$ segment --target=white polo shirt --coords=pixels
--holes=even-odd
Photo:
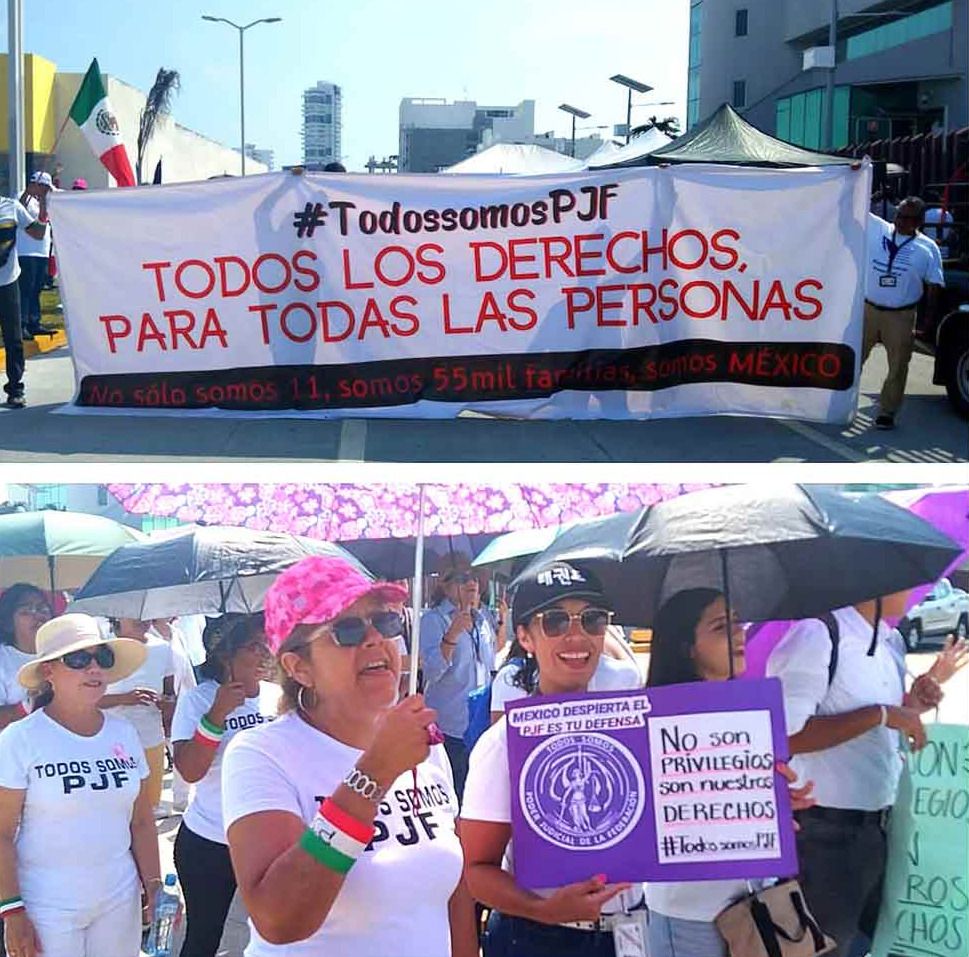
[[[820,620],[800,621],[785,635],[769,656],[765,673],[782,680],[788,734],[798,733],[811,717],[842,714],[873,705],[901,705],[904,694],[905,656],[900,634],[881,621],[874,654],[868,655],[874,628],[852,606],[834,612],[840,632],[838,663],[833,681],[828,687],[828,670],[833,646],[826,625]],[[814,796],[820,806],[845,809],[878,810],[893,805],[901,767],[899,732],[884,727],[878,727],[830,749],[794,756],[789,763],[801,780],[815,781]]]
[[[941,255],[938,246],[921,232],[910,237],[897,234],[894,226],[874,215],[869,215],[867,235],[868,255],[865,298],[874,305],[889,309],[899,309],[917,304],[923,296],[923,283],[944,286],[944,280]],[[892,256],[892,243],[897,251]]]

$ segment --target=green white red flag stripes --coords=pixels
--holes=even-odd
[[[84,77],[69,113],[70,117],[77,123],[91,148],[115,180],[118,186],[135,186],[135,180],[116,117],[111,107],[96,57]]]

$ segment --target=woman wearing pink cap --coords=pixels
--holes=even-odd
[[[283,713],[279,719],[237,735],[228,748],[223,763],[223,809],[233,866],[250,917],[251,937],[245,957],[337,957],[477,957],[473,904],[462,882],[463,858],[455,827],[458,809],[449,763],[441,746],[430,746],[428,729],[436,715],[418,695],[397,703],[404,589],[395,584],[373,581],[339,558],[310,557],[291,567],[276,580],[265,599],[265,634],[283,672]]]

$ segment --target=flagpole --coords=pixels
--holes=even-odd
[[[25,187],[26,175],[26,161],[24,115],[23,33],[23,17],[22,0],[7,0],[8,14],[8,161],[9,196],[19,197]]]

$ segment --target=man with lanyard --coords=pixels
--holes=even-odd
[[[420,629],[420,658],[423,671],[426,704],[438,712],[437,723],[445,737],[445,748],[450,759],[458,798],[462,799],[468,764],[468,750],[463,739],[468,723],[468,695],[477,688],[490,683],[494,669],[495,654],[499,649],[498,635],[501,623],[494,622],[488,608],[480,608],[480,584],[466,556],[452,554],[445,562],[441,578],[443,593],[435,604],[422,615]]]
[[[921,748],[927,740],[920,715],[938,705],[942,697],[941,685],[958,669],[963,650],[946,649],[927,672],[914,680],[909,691],[905,691],[905,651],[899,634],[884,619],[898,619],[906,610],[908,592],[900,592],[832,612],[822,619],[799,621],[770,653],[765,675],[781,678],[792,766],[800,779],[813,781],[817,806],[796,814],[800,829],[797,838],[801,882],[808,906],[823,930],[838,942],[833,957],[849,957],[856,933],[873,936],[886,864],[886,823],[902,768],[901,738],[912,751]]]
[[[863,365],[875,344],[881,342],[886,350],[889,369],[881,390],[879,413],[876,419],[876,428],[892,429],[903,400],[909,364],[912,352],[917,307],[925,294],[926,300],[924,323],[931,328],[938,299],[938,289],[944,285],[941,255],[935,243],[918,231],[924,223],[925,203],[917,197],[908,197],[899,204],[893,225],[869,215],[868,240],[868,262],[862,358]]]
[[[47,235],[48,225],[36,218],[16,199],[0,196],[0,330],[6,358],[6,382],[4,388],[7,394],[6,406],[11,409],[21,409],[25,407],[23,376],[25,369],[18,280],[21,272],[16,246],[18,229],[23,229],[32,239],[41,240]],[[46,193],[41,193],[38,199],[42,218],[46,218]]]

